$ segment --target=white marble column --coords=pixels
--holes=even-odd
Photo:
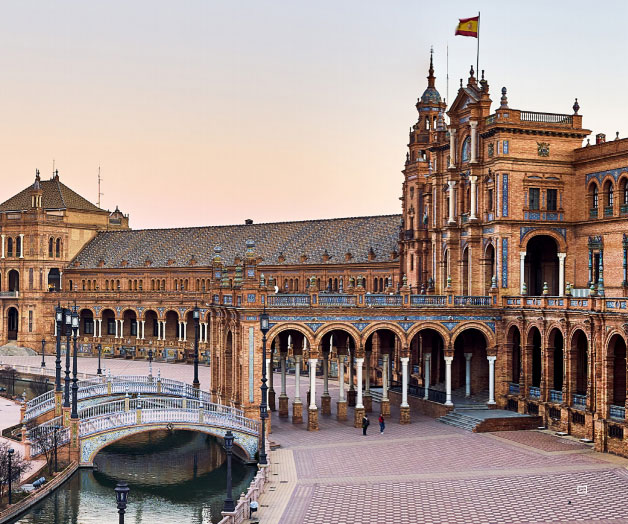
[[[98,337],[101,338],[102,336],[102,319],[98,319]]]
[[[487,356],[489,364],[489,398],[487,404],[491,405],[495,405],[494,391],[495,393],[495,366],[496,356]]]
[[[525,262],[526,252],[524,251],[520,251],[520,292],[523,296],[524,293],[525,277]]]
[[[400,359],[402,367],[402,399],[400,407],[402,408],[409,407],[407,400],[408,386],[408,367],[409,357],[401,357]]]
[[[178,327],[179,325],[178,334],[178,341],[182,341],[183,330],[182,323],[181,321],[178,321]]]
[[[566,253],[558,253],[557,255],[559,259],[559,290],[558,292],[559,296],[564,296],[565,280],[565,263]]]
[[[145,338],[145,320],[143,320],[141,321],[142,325],[142,340],[146,339]]]
[[[323,376],[324,388],[323,395],[329,395],[328,384],[328,367],[329,357],[331,353],[326,354],[328,355],[323,354]]]
[[[373,353],[368,353],[368,356],[365,361],[365,393],[366,395],[370,395],[370,362],[372,354]]]
[[[449,197],[448,216],[448,223],[455,223],[455,189],[456,182],[449,179],[448,183],[449,187],[448,192]]]
[[[452,128],[450,128],[450,163],[449,168],[455,168],[455,141],[456,129]]]
[[[451,392],[451,365],[452,367],[453,356],[446,356],[444,357],[446,368],[446,399],[445,406],[453,406]]]
[[[428,401],[429,395],[430,380],[431,370],[431,353],[424,353],[424,399]]]
[[[345,359],[344,355],[338,355],[338,366],[339,388],[339,401],[345,401],[345,393],[344,370],[344,359]]]
[[[317,358],[310,358],[309,361],[310,383],[310,399],[309,410],[317,410],[316,401],[315,387],[316,385],[316,374]]]
[[[183,329],[183,340],[184,342],[187,341],[187,321],[183,321],[182,323]]]
[[[24,258],[24,234],[21,234],[19,235],[20,239],[20,254],[19,258]]]
[[[119,338],[124,338],[124,330],[123,328],[124,324],[124,320],[122,319],[120,319],[120,327]]]
[[[300,394],[300,383],[301,363],[302,355],[296,355],[295,358],[295,394],[294,403],[301,403]]]
[[[357,387],[357,396],[355,409],[360,409],[364,408],[363,402],[362,391],[362,380],[364,359],[363,357],[361,358],[355,358],[356,367]]]
[[[118,319],[115,319],[114,323],[115,325],[115,337],[113,338],[119,338],[118,335],[119,331],[118,330]]]
[[[388,400],[388,394],[389,382],[388,378],[389,368],[389,354],[385,352],[382,356],[382,383],[383,387],[382,398],[383,402]]]
[[[281,353],[280,361],[281,367],[281,395],[286,395],[286,353]]]
[[[1,235],[1,243],[2,241],[1,250],[1,258],[4,259],[5,257],[5,239],[6,235],[4,234]]]
[[[469,177],[471,185],[470,188],[470,213],[469,220],[477,220],[477,185],[478,175],[473,175]]]
[[[471,396],[471,363],[472,353],[464,353],[465,361],[465,397],[468,398]]]
[[[470,159],[470,163],[473,163],[477,162],[477,129],[478,121],[470,121],[471,134],[470,135],[470,146],[471,150]]]

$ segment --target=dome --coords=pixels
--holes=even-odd
[[[436,104],[441,103],[441,97],[438,91],[433,87],[428,87],[424,92],[421,98],[421,102],[425,104],[428,103],[434,103]]]

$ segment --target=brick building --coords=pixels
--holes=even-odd
[[[260,397],[261,351],[260,312],[265,306],[270,315],[269,347],[281,366],[320,368],[346,375],[351,386],[335,400],[337,417],[347,417],[347,405],[353,405],[357,422],[372,405],[371,387],[381,388],[383,413],[392,401],[400,403],[402,421],[411,421],[411,408],[434,414],[446,412],[462,397],[482,398],[488,405],[542,416],[548,426],[594,440],[597,448],[628,455],[626,412],[627,263],[628,141],[597,136],[594,144],[581,145],[591,131],[583,128],[577,99],[570,114],[539,113],[512,108],[503,87],[498,105],[492,103],[488,82],[473,71],[448,108],[442,99],[430,64],[427,87],[417,103],[418,119],[410,131],[399,215],[279,223],[150,230],[131,230],[125,214],[101,210],[63,185],[56,173],[50,181],[37,178],[28,188],[0,205],[2,339],[39,349],[43,336],[50,354],[54,349],[53,306],[75,302],[80,315],[79,351],[93,353],[99,344],[106,355],[145,358],[151,348],[158,359],[192,359],[194,333],[198,333],[200,353],[212,366],[211,391],[216,401],[238,405],[250,416],[257,416]],[[296,423],[303,421],[304,398],[287,399],[284,385],[272,385],[269,404],[283,416],[291,415]],[[312,393],[305,408],[310,429],[318,428],[318,413],[331,414],[332,399],[326,389]]]

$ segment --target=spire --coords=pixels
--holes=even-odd
[[[430,61],[429,74],[427,78],[428,80],[428,87],[434,88],[435,86],[435,81],[433,63],[433,45],[430,50]]]

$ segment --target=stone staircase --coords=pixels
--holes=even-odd
[[[457,408],[444,416],[438,418],[439,421],[445,424],[461,428],[472,432],[479,424],[483,422],[483,419],[465,413],[465,409],[459,409]]]
[[[383,396],[382,392],[382,388],[372,388],[371,387],[370,392],[373,402],[381,402]]]

